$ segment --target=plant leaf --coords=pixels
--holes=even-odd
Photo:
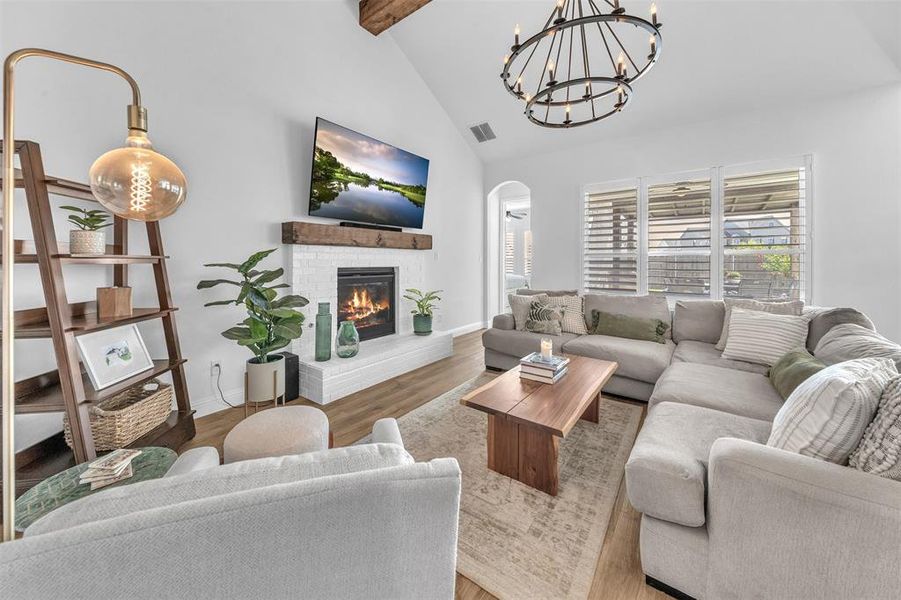
[[[204,304],[204,307],[227,305],[233,304],[236,302],[233,300],[221,300],[219,301],[215,301],[209,302]]]
[[[265,323],[253,317],[248,317],[243,323],[249,327],[252,338],[256,340],[265,340],[268,336],[268,329]]]
[[[289,339],[293,339],[301,337],[303,328],[301,322],[283,322],[285,321],[277,323],[273,328],[273,333],[277,336]]]
[[[271,304],[272,308],[301,307],[305,306],[310,302],[305,298],[298,295],[286,295],[276,300]]]
[[[299,316],[302,317],[304,316],[291,308],[281,307],[277,307],[271,309],[267,311],[269,315],[282,319],[293,319]]]
[[[197,289],[206,289],[214,287],[220,284],[228,284],[237,286],[241,286],[241,283],[229,280],[221,279],[214,280],[203,280],[197,283]]]
[[[260,308],[266,309],[270,308],[269,300],[257,289],[246,285],[247,289],[247,298],[251,303]]]
[[[220,333],[222,336],[228,339],[238,341],[246,339],[252,339],[251,330],[247,327],[236,326]]]
[[[256,285],[260,285],[274,281],[284,275],[284,268],[279,268],[277,269],[268,271],[264,271],[260,273],[259,277],[256,278],[253,283]]]
[[[253,254],[239,266],[238,270],[243,274],[245,274],[256,266],[257,264],[276,250],[275,248],[267,250],[260,251]]]
[[[207,263],[202,266],[209,267],[218,267],[231,268],[237,270],[240,268],[240,265],[233,263]]]

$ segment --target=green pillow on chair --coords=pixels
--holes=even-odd
[[[661,344],[665,343],[665,335],[670,325],[659,319],[636,317],[619,314],[614,314],[596,310],[592,310],[592,326],[589,332],[593,334],[656,342]]]
[[[826,367],[825,363],[817,359],[804,348],[797,348],[786,353],[770,368],[769,377],[772,384],[784,400],[788,398],[795,389],[808,378]]]

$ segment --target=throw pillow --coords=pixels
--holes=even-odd
[[[888,384],[882,394],[875,418],[868,426],[859,445],[849,458],[849,466],[862,471],[899,481],[901,481],[901,377],[897,377]]]
[[[725,350],[729,332],[731,312],[734,308],[777,314],[801,316],[804,305],[803,301],[773,302],[766,302],[750,299],[725,299],[725,311],[723,327],[719,340],[716,344],[716,349],[721,351]]]
[[[515,292],[519,295],[536,295],[545,294],[549,297],[576,296],[579,294],[578,290],[548,290],[524,288],[520,288]]]
[[[823,336],[835,326],[848,323],[858,325],[870,330],[875,330],[873,323],[866,315],[852,308],[838,308],[824,309],[813,309],[807,343],[807,348],[813,352]]]
[[[590,333],[600,335],[656,342],[664,345],[666,340],[665,335],[670,326],[659,319],[649,318],[644,318],[592,310],[592,326]]]
[[[519,331],[525,331],[525,327],[530,307],[533,301],[546,302],[548,298],[547,294],[527,295],[508,294],[508,302],[513,313],[515,329]]]
[[[560,335],[562,332],[563,309],[558,307],[553,307],[541,302],[533,301],[530,307],[528,318],[525,325],[526,330],[533,333],[556,335]]]
[[[828,365],[858,358],[885,357],[894,361],[897,367],[901,369],[901,346],[887,339],[876,332],[855,324],[842,324],[834,327],[823,336],[814,350],[814,355]]]
[[[845,464],[850,454],[857,448],[866,428],[872,420],[884,389],[899,374],[891,360],[883,358],[866,358],[831,365],[813,375],[797,387],[776,415],[767,445],[789,451],[839,464]]]
[[[612,314],[623,315],[631,317],[658,319],[668,326],[665,338],[671,338],[670,328],[672,321],[671,313],[665,296],[661,295],[594,294],[586,294],[584,301],[584,310],[588,328],[592,326],[592,311],[596,310]]]
[[[804,381],[814,374],[825,368],[827,366],[817,359],[804,348],[797,348],[786,353],[772,366],[769,375],[772,384],[784,400]]]
[[[731,312],[727,343],[722,355],[723,359],[739,360],[772,366],[787,352],[796,348],[804,347],[808,332],[808,319],[804,316],[783,315],[735,308]]]
[[[547,304],[553,307],[560,307],[563,311],[563,319],[561,324],[562,332],[583,335],[588,334],[583,311],[583,299],[579,296],[549,296]]]

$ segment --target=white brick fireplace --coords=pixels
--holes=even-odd
[[[375,248],[294,244],[292,248],[292,292],[310,299],[309,305],[301,309],[306,318],[304,333],[291,350],[300,356],[300,391],[302,396],[323,404],[450,355],[452,351],[452,337],[450,333],[435,331],[431,336],[421,337],[412,335],[412,302],[403,299],[403,289],[425,287],[425,270],[434,256],[431,250]],[[333,352],[331,361],[317,363],[313,360],[315,341],[315,318],[319,302],[329,302],[332,316],[332,331],[330,335],[333,342],[337,329],[337,304],[338,268],[359,268],[364,267],[392,267],[396,273],[396,320],[397,334],[362,342],[359,356],[349,359],[340,359]]]

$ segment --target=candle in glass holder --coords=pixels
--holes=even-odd
[[[542,338],[541,343],[540,354],[543,359],[548,361],[552,358],[553,344],[552,340],[548,338]]]

